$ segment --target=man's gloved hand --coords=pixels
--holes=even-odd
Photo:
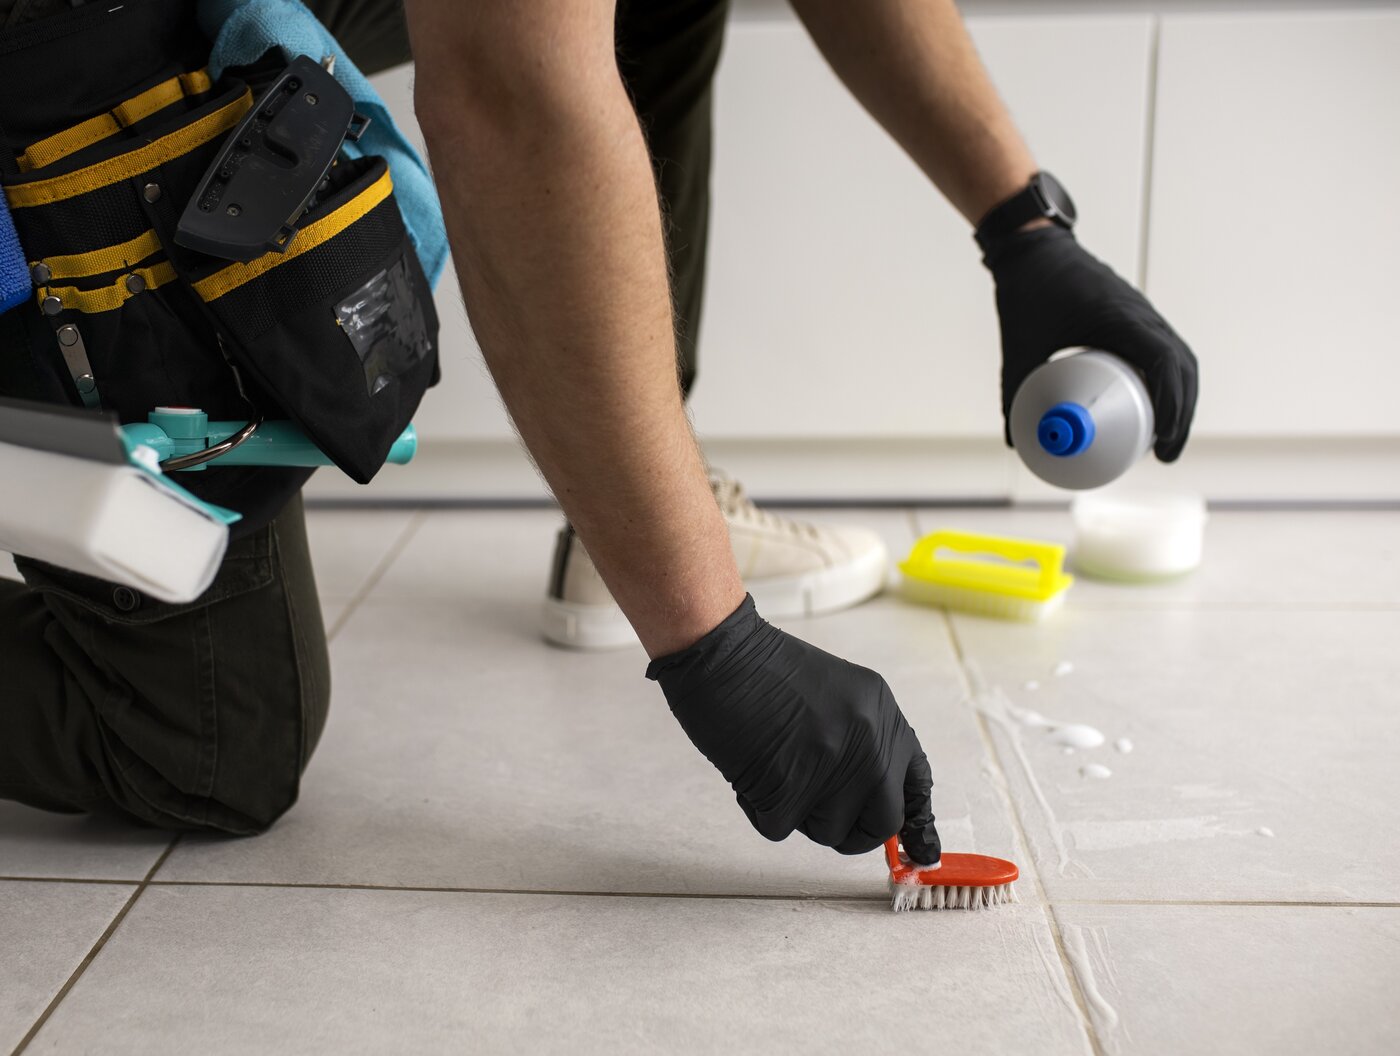
[[[1002,398],[1004,416],[1008,416],[1007,441],[1010,445],[1009,413],[1015,393],[1027,376],[1059,350],[1083,346],[1116,354],[1143,374],[1152,402],[1156,424],[1155,454],[1163,463],[1177,460],[1187,440],[1197,399],[1198,369],[1194,354],[1142,294],[1081,247],[1071,231],[1054,226],[1011,234],[990,249],[984,260],[995,279],[1003,349]]]
[[[846,855],[868,852],[899,831],[910,858],[926,866],[940,860],[940,845],[931,810],[931,771],[926,757],[882,676],[813,647],[760,619],[750,595],[724,622],[691,647],[651,662],[646,675],[660,683],[671,709],[693,742],[730,782],[753,826],[769,840],[782,840],[795,830]]]

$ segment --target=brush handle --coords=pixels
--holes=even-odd
[[[901,866],[900,855],[900,847],[898,835],[896,834],[888,839],[884,845],[884,852],[888,867],[892,873]]]

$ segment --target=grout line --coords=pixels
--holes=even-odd
[[[693,900],[798,902],[876,904],[889,906],[889,894],[882,889],[878,895],[808,895],[761,893],[683,892],[575,890],[419,885],[394,885],[338,883],[290,882],[156,880],[147,886],[162,887],[212,887],[266,889],[322,890],[500,895]]]
[[[19,882],[98,885],[113,886],[135,886],[142,881],[134,879],[99,879],[60,877],[32,876],[16,876],[0,875],[0,882]]]
[[[1147,92],[1144,137],[1142,192],[1138,270],[1138,289],[1146,291],[1147,285],[1154,185],[1162,24],[1160,15],[1153,15],[1151,22]]]
[[[11,1056],[20,1056],[29,1045],[106,945],[150,883],[151,879],[164,863],[180,840],[180,835],[176,834],[93,946],[37,1019],[12,1052]]]
[[[917,542],[922,536],[917,507],[906,507],[905,511],[908,522],[914,541]]]
[[[999,787],[1027,863],[1023,876],[1029,873],[1040,901],[1065,975],[1081,1017],[1083,1028],[1095,1056],[1104,1056],[1105,1050],[1096,1032],[1079,978],[1068,956],[1057,916],[1047,895],[1019,808],[1011,792],[1010,782],[985,716],[976,706],[972,682],[966,667],[966,656],[950,615],[946,609],[940,609],[948,636],[956,657],[967,698],[973,705],[977,727],[991,766],[995,767],[999,779],[995,782]]]
[[[370,574],[355,592],[326,635],[328,641],[333,641],[360,605],[379,583],[426,521],[429,510],[418,510],[372,570]]]
[[[354,890],[397,892],[576,896],[583,897],[655,898],[860,903],[885,903],[886,895],[820,895],[621,891],[601,891],[419,885],[359,884],[320,882],[151,880],[144,885],[159,887],[239,887],[244,888]],[[1356,901],[1215,899],[1047,898],[1047,905],[1058,906],[1226,907],[1305,908],[1367,908],[1400,909],[1400,901]],[[0,876],[0,882],[114,886],[137,886],[143,881],[31,876]]]

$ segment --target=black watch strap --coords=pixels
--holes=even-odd
[[[1026,188],[995,206],[980,222],[974,236],[984,252],[990,252],[994,245],[1029,222],[1038,219],[1047,219],[1067,229],[1072,229],[1077,219],[1077,212],[1068,191],[1049,173],[1037,172]]]

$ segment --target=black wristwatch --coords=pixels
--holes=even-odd
[[[976,230],[975,237],[984,252],[988,252],[1003,238],[1035,219],[1047,219],[1067,229],[1072,229],[1077,219],[1077,212],[1068,191],[1048,172],[1037,172],[1025,189],[995,206],[983,217]]]

